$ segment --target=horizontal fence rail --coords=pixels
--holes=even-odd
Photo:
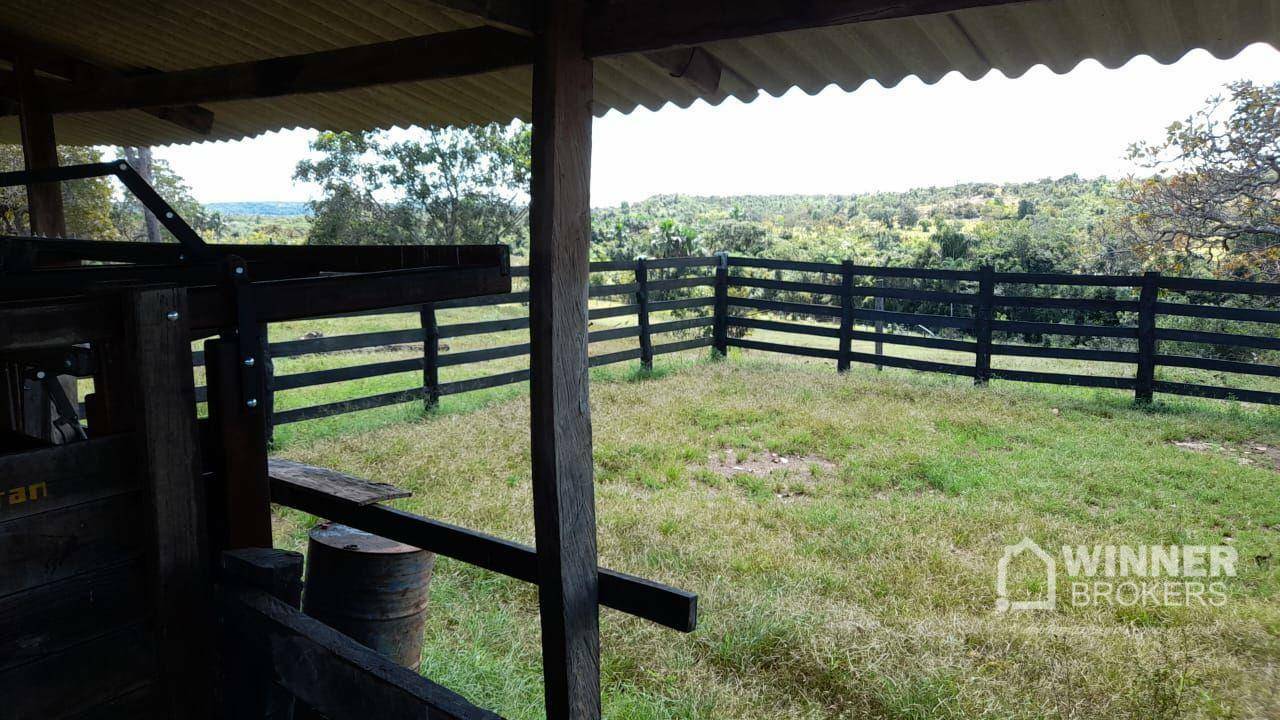
[[[607,281],[590,286],[589,297],[612,303],[589,308],[590,321],[635,318],[635,324],[590,330],[587,343],[624,342],[635,346],[589,356],[591,367],[636,361],[651,369],[654,356],[708,347],[723,354],[731,347],[834,361],[842,372],[857,363],[971,377],[979,385],[998,380],[1132,390],[1139,402],[1149,402],[1155,392],[1280,405],[1280,392],[1155,379],[1159,367],[1258,377],[1280,377],[1280,364],[1225,354],[1280,352],[1280,284],[1171,277],[1153,273],[1138,276],[995,272],[989,267],[972,270],[901,268],[741,257],[716,256],[591,263],[591,273],[609,273]],[[277,375],[270,382],[275,393],[408,372],[422,373],[421,386],[274,412],[274,424],[286,424],[414,401],[435,405],[441,397],[528,381],[527,368],[440,383],[439,370],[529,355],[528,339],[476,349],[449,352],[444,340],[529,330],[528,315],[446,324],[436,322],[439,310],[528,304],[529,292],[519,291],[345,316],[349,317],[415,313],[420,327],[275,342],[268,346],[272,359],[373,349],[422,350],[419,357]],[[1005,357],[1107,363],[1123,368],[1118,374],[1100,375],[992,367],[992,359]],[[884,345],[972,354],[972,361],[907,358],[884,353]],[[747,337],[755,331],[835,340],[834,349]],[[853,351],[854,341],[874,344],[874,352]],[[528,267],[512,267],[512,276],[528,278]],[[659,313],[677,313],[674,318],[651,321]],[[195,365],[203,365],[203,353],[195,352]],[[197,388],[197,400],[205,400],[205,388]]]

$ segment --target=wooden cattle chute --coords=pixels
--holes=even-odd
[[[590,308],[589,320],[635,318],[635,324],[589,331],[589,344],[634,340],[635,347],[588,355],[591,368],[636,361],[651,370],[654,357],[695,349],[735,347],[834,360],[841,371],[856,362],[972,377],[982,385],[992,379],[1132,390],[1139,401],[1150,401],[1156,392],[1280,405],[1280,392],[1155,380],[1157,368],[1183,368],[1261,377],[1280,377],[1280,365],[1214,358],[1209,351],[1233,348],[1280,351],[1280,333],[1215,332],[1162,327],[1171,318],[1222,319],[1268,326],[1280,325],[1280,310],[1273,309],[1280,284],[1175,277],[1156,274],[1138,276],[1037,273],[997,273],[988,267],[970,271],[880,267],[725,256],[591,262],[590,270],[609,279],[589,286],[589,297],[618,303]],[[440,383],[439,370],[528,355],[528,342],[442,353],[442,341],[528,330],[528,316],[448,324],[438,322],[438,314],[447,309],[527,304],[527,291],[391,309],[394,314],[416,313],[420,327],[269,343],[267,353],[274,359],[423,343],[421,357],[271,376],[270,384],[276,393],[379,376],[422,372],[422,383],[400,390],[273,412],[270,423],[277,426],[417,401],[431,407],[442,397],[529,381],[527,368]],[[992,360],[1003,356],[1132,365],[1131,374],[1118,376],[992,368]],[[973,354],[973,363],[938,362],[885,355],[884,344]],[[750,339],[752,329],[835,339],[835,348],[816,348]],[[1110,297],[1057,297],[1067,287],[1100,291]],[[1013,343],[1015,337],[1055,337],[1060,344]],[[874,343],[873,353],[851,351],[853,340]],[[1201,352],[1168,350],[1169,343],[1199,347]],[[691,315],[654,321],[654,315],[671,312]],[[528,268],[515,266],[512,277],[528,276]],[[206,388],[196,387],[197,400],[204,401]],[[1118,347],[1087,347],[1098,340]],[[194,353],[196,366],[204,364],[203,352]],[[921,289],[925,282],[951,289]],[[1071,338],[1078,346],[1062,346],[1061,338]],[[1262,298],[1268,307],[1247,307]],[[919,333],[921,327],[946,335]]]
[[[1135,56],[1178,57],[1201,44],[1221,56],[1280,36],[1274,0],[1238,0],[1225,12],[1215,0],[1103,3],[1092,0],[764,0],[730,3],[719,0],[441,0],[411,3],[216,4],[175,0],[164,3],[9,3],[0,21],[0,136],[23,143],[32,236],[62,237],[66,228],[57,173],[56,141],[87,145],[148,145],[241,138],[300,124],[349,131],[397,125],[532,121],[530,309],[531,460],[536,550],[434,527],[430,532],[504,566],[538,585],[547,715],[556,720],[594,720],[600,716],[598,607],[615,581],[597,568],[588,372],[589,199],[592,113],[786,91],[885,80],[1001,69],[1014,76],[1039,62],[1067,68],[1092,55],[1113,64]],[[21,700],[16,717],[70,717],[110,694],[114,713],[134,717],[280,717],[295,697],[337,720],[377,717],[488,717],[448,691],[377,658],[294,609],[297,562],[270,549],[270,496],[264,434],[261,323],[506,292],[503,264],[380,254],[374,248],[339,254],[318,249],[236,248],[236,256],[119,259],[163,267],[50,268],[38,263],[13,275],[0,309],[4,428],[17,437],[1,460],[15,498],[94,474],[124,494],[94,520],[70,514],[62,521],[88,532],[65,543],[104,573],[111,559],[145,558],[146,597],[108,624],[135,643],[99,634],[71,647],[23,659],[0,675],[0,693]],[[41,449],[53,386],[25,371],[51,361],[61,373],[89,369],[95,377],[87,440]],[[78,627],[39,614],[98,612],[81,582],[34,598],[40,584],[73,579],[42,576],[7,576],[0,596],[57,629]],[[189,340],[216,336],[205,347],[210,418],[201,433],[195,419]],[[4,558],[40,557],[31,517],[0,521]],[[730,288],[716,285],[715,345],[728,347]],[[231,666],[219,676],[207,667],[214,640]],[[211,577],[227,632],[214,638]],[[102,258],[93,250],[64,253],[65,263]],[[691,604],[688,595],[658,587],[657,597]],[[621,577],[625,603],[647,595],[628,594],[639,580]],[[99,443],[125,434],[123,455]],[[99,507],[83,503],[52,512],[89,513]],[[1147,324],[1140,339],[1151,345],[1161,332]],[[148,523],[126,522],[141,504]]]

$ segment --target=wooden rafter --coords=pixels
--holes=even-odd
[[[725,70],[720,60],[704,48],[693,47],[661,50],[644,54],[645,58],[667,72],[673,77],[684,79],[701,93],[714,94],[719,91],[721,78]],[[478,18],[489,24],[530,35],[532,24],[532,5],[521,0],[432,0],[433,4]]]
[[[595,57],[657,50],[787,31],[942,13],[951,11],[1024,2],[1029,0],[749,0],[745,1],[713,0],[619,0],[589,5],[585,43],[588,56]]]
[[[127,77],[132,74],[156,73],[152,70],[140,70],[134,73],[112,70],[76,57],[72,54],[42,42],[36,41],[4,28],[0,28],[0,58],[16,64],[20,55],[33,67],[42,73],[62,79],[72,84],[86,84],[91,85]],[[214,115],[210,110],[194,105],[139,108],[145,113],[205,136],[212,131]],[[0,72],[0,115],[17,114],[17,82],[13,73]],[[8,101],[15,101],[11,107]]]
[[[493,27],[482,27],[349,48],[212,67],[106,79],[87,87],[45,83],[50,109],[56,113],[94,112],[267,98],[298,94],[338,91],[354,88],[470,75],[531,64],[532,48],[529,38]]]

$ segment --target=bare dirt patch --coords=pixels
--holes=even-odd
[[[1219,455],[1231,459],[1244,466],[1256,466],[1280,472],[1280,447],[1259,443],[1229,443],[1192,439],[1174,442],[1172,444],[1180,448],[1195,452]]]
[[[835,472],[835,463],[817,456],[791,456],[774,453],[756,453],[741,457],[732,449],[727,449],[721,452],[709,455],[706,467],[713,472],[727,478],[745,474],[757,477],[772,477],[785,471],[799,475],[826,475]]]

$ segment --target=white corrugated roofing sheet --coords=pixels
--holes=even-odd
[[[684,108],[700,98],[716,105],[731,95],[748,102],[763,92],[777,96],[796,86],[811,94],[833,84],[850,91],[871,79],[889,87],[914,74],[930,84],[953,70],[975,79],[994,69],[1014,77],[1041,63],[1062,74],[1090,57],[1111,68],[1145,54],[1167,65],[1198,47],[1225,58],[1258,41],[1280,46],[1280,0],[1032,0],[1022,3],[941,14],[775,34],[703,45],[724,67],[719,89],[711,93],[675,76],[642,54],[605,58],[596,61],[597,114],[676,104]],[[177,70],[346,47],[472,27],[480,21],[418,0],[218,0],[178,0],[121,2],[114,0],[0,0],[0,24],[109,68]],[[460,124],[528,118],[531,71],[521,68],[468,77],[273,99],[206,104],[215,114],[213,133],[205,137],[137,111],[58,116],[55,129],[60,143],[150,145],[242,138],[292,127],[357,130],[411,125]],[[17,142],[16,119],[0,117],[0,141]]]

